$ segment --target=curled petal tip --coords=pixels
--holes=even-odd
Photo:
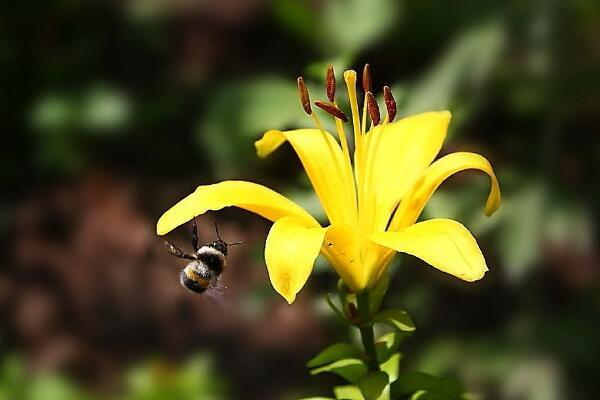
[[[288,304],[288,305],[292,305],[294,302],[296,298],[296,294],[291,294],[285,295],[280,293],[280,295],[282,295]]]
[[[157,235],[161,236],[166,234],[170,232],[173,228],[169,228],[167,223],[165,219],[165,214],[163,214],[159,219],[156,226],[156,231]]]
[[[255,141],[254,145],[256,150],[257,156],[260,158],[266,158],[268,154],[264,150],[263,139],[258,139],[260,140]]]
[[[277,130],[269,130],[263,134],[263,137],[254,143],[257,154],[259,158],[265,158],[282,145],[285,141],[285,137],[281,131]]]
[[[441,115],[446,119],[448,124],[449,124],[452,118],[452,113],[450,111],[446,110],[445,110],[441,112]]]
[[[306,225],[303,221],[293,217],[284,217],[276,221],[270,229],[265,245],[265,261],[272,286],[289,304],[293,303],[298,292],[302,289],[311,273],[315,261],[319,254],[325,233],[325,228],[313,228]]]
[[[485,265],[484,265],[479,273],[467,276],[465,276],[459,277],[465,281],[469,282],[473,282],[481,280],[489,270],[487,266]]]
[[[500,192],[499,194],[498,192],[497,197],[494,196],[489,199],[486,205],[485,210],[484,212],[487,217],[491,217],[500,207],[501,203]],[[499,192],[499,188],[498,191]]]
[[[468,282],[473,282],[482,278],[488,269],[483,255],[475,239],[465,226],[456,221],[448,219],[432,219],[415,224],[396,232],[385,232],[371,235],[371,241],[399,252],[410,254],[422,260],[441,271]]]

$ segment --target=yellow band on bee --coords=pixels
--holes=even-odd
[[[205,279],[198,274],[192,269],[191,268],[187,268],[185,272],[186,276],[191,280],[192,280],[197,283],[201,286],[203,287],[207,287],[209,285],[209,281]]]

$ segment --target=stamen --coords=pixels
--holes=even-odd
[[[379,124],[381,120],[379,108],[376,100],[373,94],[370,91],[366,93],[367,108],[372,121],[375,126]]]
[[[397,109],[397,105],[393,95],[390,88],[388,86],[384,86],[383,90],[384,94],[384,99],[387,111],[389,123],[393,121],[396,115]]]
[[[320,101],[315,101],[314,104],[318,107],[325,111],[336,118],[340,119],[344,122],[348,122],[349,120],[345,113],[333,104]]]
[[[362,81],[363,89],[365,94],[372,90],[372,84],[370,64],[368,63],[364,65],[363,72]],[[367,103],[366,98],[363,102],[363,106],[361,123],[361,132],[366,135],[366,127],[367,117],[366,119],[367,111]]]
[[[370,65],[368,62],[364,67],[363,71],[363,75],[362,79],[363,89],[365,93],[373,91],[372,90],[372,83],[371,76]]]
[[[330,102],[335,102],[336,83],[334,70],[332,65],[329,65],[327,69],[326,78],[326,88],[327,96]]]
[[[310,99],[307,88],[304,81],[303,77],[298,77],[297,82],[298,87],[298,91],[302,106],[307,115],[312,115],[312,110],[310,102]]]

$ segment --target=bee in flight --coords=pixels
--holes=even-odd
[[[223,271],[226,264],[227,251],[229,246],[241,244],[243,242],[228,243],[221,239],[216,222],[215,227],[217,236],[217,240],[198,247],[198,242],[197,227],[195,219],[193,219],[192,234],[192,245],[195,252],[190,254],[183,251],[168,241],[164,241],[170,253],[177,257],[189,260],[191,261],[180,271],[180,282],[183,287],[194,293],[204,293],[207,289],[216,288],[219,277]]]

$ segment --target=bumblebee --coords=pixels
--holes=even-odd
[[[168,241],[165,241],[165,244],[171,254],[179,258],[191,260],[180,272],[180,282],[182,286],[191,292],[196,293],[202,293],[211,288],[216,286],[219,277],[222,273],[226,264],[227,251],[229,246],[240,244],[242,242],[226,243],[220,236],[216,222],[215,227],[217,236],[217,240],[210,242],[199,247],[198,243],[197,226],[194,218],[192,229],[192,245],[194,249],[194,253],[187,253]]]

